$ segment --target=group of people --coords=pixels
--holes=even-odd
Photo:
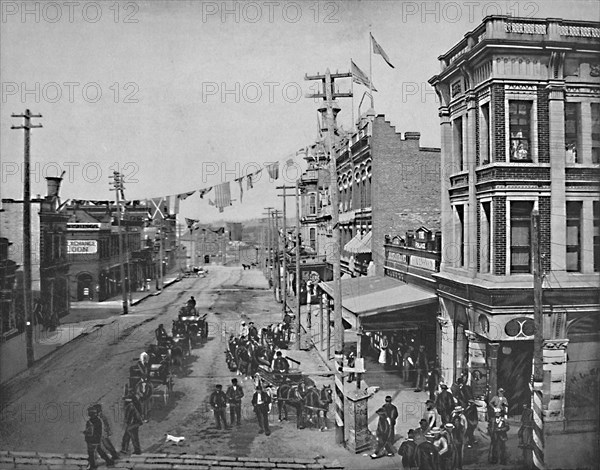
[[[223,391],[223,386],[220,384],[215,385],[215,390],[210,394],[209,402],[214,414],[216,428],[220,430],[222,429],[229,430],[233,425],[240,426],[242,414],[242,400],[244,397],[243,387],[238,384],[237,378],[233,378],[226,392]],[[272,403],[272,395],[269,390],[264,390],[260,382],[255,387],[255,391],[252,397],[251,403],[258,422],[259,430],[259,434],[263,433],[268,436],[271,434],[268,418]],[[229,407],[229,414],[230,420],[228,425],[226,414],[227,407]]]
[[[141,405],[134,392],[125,397],[124,432],[121,443],[121,448],[120,453],[116,450],[111,440],[112,433],[108,418],[103,413],[101,404],[95,404],[87,408],[88,419],[83,432],[87,448],[88,458],[88,463],[87,470],[93,470],[97,468],[96,453],[105,461],[108,467],[114,466],[115,461],[119,459],[121,454],[125,455],[128,454],[130,441],[133,444],[133,454],[141,454],[138,430],[143,423],[141,412]]]

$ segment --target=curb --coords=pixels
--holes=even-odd
[[[160,290],[153,293],[150,293],[131,303],[131,307],[139,304],[149,297],[156,296],[160,295],[164,289],[180,281],[181,280],[177,278],[167,282],[163,285],[163,289]]]

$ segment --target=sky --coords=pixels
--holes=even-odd
[[[0,81],[2,85],[0,112],[0,193],[3,198],[23,198],[23,131],[10,130],[24,121],[10,116],[29,110],[44,117],[32,120],[44,127],[31,131],[32,195],[46,195],[45,177],[66,172],[61,191],[62,199],[112,199],[108,178],[115,169],[125,176],[125,195],[128,200],[174,195],[230,181],[234,204],[221,213],[207,203],[214,192],[202,199],[196,194],[181,202],[179,215],[209,223],[219,220],[238,221],[261,216],[266,206],[282,207],[282,198],[276,198],[278,184],[293,184],[305,163],[298,157],[277,182],[269,179],[265,171],[240,201],[238,184],[232,181],[273,161],[284,162],[316,139],[318,102],[303,95],[316,91],[315,84],[303,78],[326,70],[348,72],[351,58],[371,78],[378,92],[374,94],[375,111],[386,116],[399,132],[421,132],[421,146],[440,147],[437,97],[426,81],[441,70],[437,57],[449,50],[488,15],[497,14],[539,18],[599,19],[600,2],[583,0],[425,2],[421,1],[129,1],[29,2],[0,0],[2,15],[0,26]],[[354,98],[339,98],[342,110],[337,121],[346,129],[350,129],[366,87],[353,85]],[[379,55],[370,56],[369,30],[388,55],[395,68],[390,68]],[[350,79],[340,81],[339,91],[350,91]],[[360,110],[365,112],[368,100],[365,96]]]

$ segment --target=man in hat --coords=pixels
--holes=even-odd
[[[437,449],[440,460],[440,467],[443,468],[444,463],[446,460],[445,453],[446,455],[449,451],[448,441],[444,435],[442,435],[441,428],[436,427],[431,430],[431,433],[434,435],[432,443]]]
[[[426,406],[426,410],[424,411],[423,418],[427,421],[428,425],[427,431],[441,423],[439,422],[441,421],[437,411],[435,407],[435,404],[433,400],[428,400],[425,402]]]
[[[440,382],[440,374],[439,370],[435,365],[435,361],[429,361],[429,370],[427,374],[426,383],[426,390],[428,391],[430,400],[435,401],[438,389]]]
[[[498,408],[501,410],[504,417],[506,419],[508,415],[508,408],[509,404],[505,396],[504,397],[505,391],[503,388],[499,388],[496,395],[490,400],[490,405],[494,408]]]
[[[455,470],[456,466],[456,445],[454,439],[453,433],[455,428],[452,423],[446,423],[441,429],[441,436],[446,439],[448,446],[448,452],[447,452],[441,456],[441,465],[443,469],[450,470]]]
[[[489,457],[490,455],[489,462],[493,464],[498,463],[498,459],[500,460],[500,464],[505,465],[506,463],[506,442],[508,439],[507,433],[510,428],[503,413],[500,409],[496,409],[494,418],[492,422],[490,433],[491,439]]]
[[[248,331],[248,338],[258,342],[258,330],[254,324],[254,322],[250,322],[249,324]]]
[[[395,429],[396,423],[398,416],[398,410],[396,406],[392,402],[392,397],[388,395],[385,398],[385,404],[381,407],[385,410],[389,420],[391,428],[391,442],[393,443],[395,440]]]
[[[454,407],[454,400],[452,394],[448,391],[448,387],[444,382],[440,386],[441,390],[436,399],[436,408],[441,419],[443,424],[449,422],[451,413]]]
[[[352,368],[354,368],[356,363],[356,356],[354,350],[352,350],[347,354],[346,358],[347,362],[347,367]],[[348,383],[352,383],[355,379],[355,373],[351,372],[348,377],[347,382]]]
[[[89,419],[87,420],[85,429],[83,432],[87,446],[88,458],[88,463],[87,470],[93,470],[97,468],[95,457],[96,450],[109,467],[114,466],[114,460],[109,457],[101,446],[102,434],[102,422],[97,414],[97,409],[92,406],[87,409]]]
[[[433,442],[435,438],[434,434],[431,431],[425,434],[426,441],[417,446],[415,457],[415,462],[419,470],[440,470],[439,461],[439,453]]]
[[[417,444],[414,439],[415,437],[415,429],[409,429],[407,438],[400,446],[398,452],[402,459],[402,468],[408,470],[416,467],[416,452]]]
[[[217,429],[221,430],[221,421],[225,429],[231,429],[228,425],[226,420],[225,411],[227,403],[227,398],[225,393],[223,392],[221,384],[217,384],[214,391],[210,394],[209,402],[213,410],[215,418],[216,424]]]
[[[121,445],[121,454],[127,454],[128,452],[129,442],[132,442],[134,449],[134,454],[141,454],[141,449],[139,439],[139,427],[144,423],[140,412],[139,403],[133,392],[125,399],[125,418],[124,427],[125,429]]]
[[[113,460],[118,460],[120,456],[116,450],[110,439],[111,434],[111,430],[109,422],[107,417],[103,414],[102,409],[102,405],[98,403],[98,404],[93,405],[97,413],[98,417],[102,422],[102,431],[101,446],[104,450],[110,454]]]
[[[417,375],[415,387],[415,392],[420,392],[425,386],[427,376],[428,372],[428,363],[427,356],[424,345],[420,345],[419,348],[416,359],[415,364]]]
[[[159,324],[158,328],[155,331],[155,335],[157,342],[159,346],[169,342],[170,338],[167,333],[165,329],[163,324]]]
[[[241,404],[244,393],[242,387],[239,386],[236,378],[231,379],[232,385],[228,387],[226,394],[227,400],[230,405],[230,414],[231,426],[235,421],[237,426],[241,426]]]
[[[259,434],[265,433],[266,436],[269,436],[271,432],[269,426],[269,413],[271,401],[271,397],[269,393],[265,392],[259,384],[256,388],[251,402],[257,417],[259,428]]]
[[[425,436],[429,431],[430,427],[429,429],[428,421],[424,418],[420,420],[419,424],[419,428],[415,429],[414,432],[414,439],[417,445],[421,444],[422,442],[426,442],[427,440]]]
[[[478,414],[477,405],[474,400],[470,399],[463,413],[467,421],[467,426],[465,438],[468,449],[478,442],[474,439],[474,433],[477,428],[479,420]]]
[[[245,321],[242,321],[240,326],[240,330],[239,335],[242,337],[247,337],[249,332],[249,329]]]
[[[455,450],[455,455],[456,467],[460,470],[462,467],[464,452],[464,445],[466,441],[466,435],[468,424],[466,417],[464,415],[462,406],[456,406],[453,411],[451,418],[451,423],[454,427],[452,434]]]
[[[375,451],[371,456],[373,459],[381,457],[385,455],[392,456],[394,455],[395,451],[392,445],[391,436],[391,426],[386,412],[383,408],[379,408],[376,413],[379,417],[376,433],[377,441],[377,447]]]
[[[290,366],[288,360],[283,356],[281,351],[277,351],[275,359],[273,360],[273,364],[272,369],[274,373],[279,374],[284,378],[287,374],[289,370]]]

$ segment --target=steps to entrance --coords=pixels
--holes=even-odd
[[[114,469],[145,470],[195,470],[286,469],[323,469],[340,470],[344,468],[338,464],[330,464],[323,462],[318,462],[314,459],[282,458],[256,458],[202,455],[172,454],[162,453],[158,454],[144,454],[125,457],[115,462]],[[81,454],[57,454],[52,453],[0,451],[0,469],[49,470],[84,470],[87,466],[87,455]],[[98,469],[107,468],[105,463],[98,457]]]

